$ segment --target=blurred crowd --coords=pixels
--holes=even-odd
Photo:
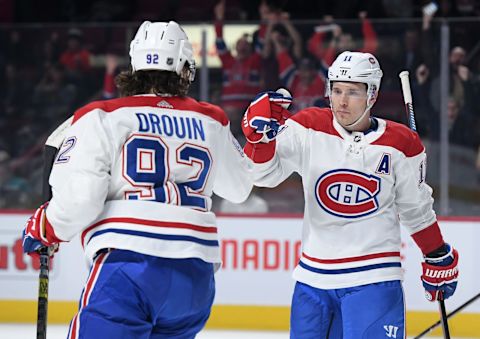
[[[325,5],[319,1],[263,1],[251,2],[229,0],[197,2],[185,0],[141,1],[63,1],[47,0],[43,2],[0,0],[4,10],[0,16],[0,22],[12,23],[0,26],[0,137],[0,208],[32,208],[40,203],[40,193],[43,143],[50,132],[77,109],[89,101],[116,97],[113,78],[120,68],[126,67],[129,33],[128,24],[110,23],[115,21],[174,20],[181,22],[208,20],[214,24],[216,37],[215,44],[222,68],[210,70],[210,98],[227,112],[231,121],[232,132],[241,140],[240,121],[246,107],[259,91],[287,87],[295,98],[291,110],[295,112],[309,106],[328,107],[329,103],[324,97],[326,73],[329,66],[339,53],[346,50],[369,52],[377,56],[384,71],[379,99],[372,112],[378,116],[405,123],[405,115],[398,77],[399,70],[410,71],[419,134],[426,140],[438,141],[440,136],[440,27],[445,21],[450,29],[448,120],[450,142],[476,153],[480,144],[480,43],[475,32],[480,33],[480,3],[473,0],[440,1],[436,2],[407,0],[343,1]],[[302,212],[301,181],[295,176],[275,190],[258,190],[244,206],[246,212]],[[245,34],[230,47],[226,42],[222,28],[233,20],[253,20],[259,26],[254,34]],[[219,201],[215,208],[227,212],[241,210],[239,206],[228,206]],[[13,22],[51,22],[38,26],[17,25]],[[73,23],[79,21],[105,24],[87,26]],[[27,12],[23,10],[27,4],[36,10]],[[476,165],[480,172],[480,152]],[[74,22],[67,25],[54,22]],[[198,91],[198,80],[193,95]]]
[[[203,0],[200,5],[198,1],[192,0],[45,0],[41,1],[31,0],[1,0],[0,22],[125,22],[146,20],[165,21],[172,20],[184,22],[189,21],[206,21],[211,20],[211,10],[216,4],[218,0]],[[368,11],[373,18],[408,18],[421,16],[423,6],[430,1],[420,0],[354,0],[334,1],[290,0],[269,0],[268,3],[291,14],[295,20],[300,19],[316,20],[326,15],[331,15],[336,18],[356,18],[359,11]],[[444,17],[474,17],[480,15],[480,10],[478,0],[437,0],[440,15]],[[226,20],[257,20],[262,17],[257,8],[260,0],[254,1],[227,0]]]

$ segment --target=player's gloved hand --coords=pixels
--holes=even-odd
[[[275,139],[280,128],[291,115],[291,113],[286,109],[291,104],[292,100],[291,96],[276,92],[270,91],[259,93],[251,103],[245,112],[242,123],[242,130],[247,140],[251,143],[257,143],[262,142],[267,143]]]
[[[426,256],[424,264],[422,262],[423,273],[421,277],[423,285],[425,289],[425,295],[428,301],[445,300],[454,294],[457,285],[458,269],[458,252],[448,244],[445,244],[443,249],[438,250]]]
[[[22,233],[23,241],[22,245],[23,247],[23,252],[33,256],[38,256],[38,250],[43,247],[54,247],[56,253],[61,240],[56,237],[56,236],[51,225],[46,216],[46,209],[48,205],[48,202],[39,207],[35,212],[28,220]]]

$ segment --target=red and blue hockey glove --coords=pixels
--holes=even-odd
[[[247,140],[251,143],[257,143],[262,142],[267,143],[275,139],[280,129],[280,128],[291,115],[291,113],[286,109],[292,103],[292,98],[286,90],[281,90],[278,92],[269,91],[258,94],[248,107],[244,115],[242,123],[242,130]]]
[[[22,233],[23,241],[23,252],[33,256],[38,256],[38,250],[42,247],[54,247],[56,251],[61,240],[57,238],[50,223],[49,222],[46,216],[46,209],[48,205],[48,202],[39,207],[35,212],[28,220]]]
[[[423,285],[425,289],[425,296],[429,301],[444,300],[448,298],[454,294],[457,285],[458,269],[458,252],[448,244],[445,244],[443,248],[430,254],[425,257],[425,262],[422,263],[423,273],[421,277]]]

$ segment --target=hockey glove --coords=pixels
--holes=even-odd
[[[242,130],[247,140],[251,143],[257,143],[262,142],[267,143],[275,139],[280,129],[280,128],[291,115],[291,113],[286,109],[290,104],[292,100],[291,96],[276,92],[270,91],[260,93],[251,103],[245,112],[242,123]]]
[[[43,247],[54,247],[56,252],[61,241],[61,240],[57,238],[50,223],[49,222],[46,216],[46,209],[48,205],[48,202],[39,207],[35,212],[34,215],[29,218],[22,233],[23,241],[23,252],[33,256],[38,256],[38,250]]]
[[[443,249],[430,254],[425,257],[425,262],[422,263],[423,273],[421,277],[423,285],[425,289],[425,295],[428,301],[445,300],[454,294],[457,285],[458,269],[458,252],[448,244],[445,244]]]

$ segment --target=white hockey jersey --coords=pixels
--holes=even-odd
[[[288,120],[276,140],[276,144],[247,144],[245,151],[254,161],[254,184],[258,186],[273,187],[285,180],[292,172],[297,172],[302,176],[305,202],[301,259],[293,274],[296,280],[318,288],[327,289],[343,288],[384,281],[402,279],[400,256],[400,223],[407,228],[417,242],[430,251],[443,243],[432,205],[431,188],[425,183],[426,157],[423,146],[417,134],[400,124],[379,119],[377,128],[366,133],[358,132],[349,133],[336,122],[330,109],[309,108],[298,113]],[[416,239],[414,234],[422,234],[421,239]],[[433,231],[423,232],[426,228]]]
[[[215,216],[210,210],[212,192],[236,203],[246,199],[252,189],[251,163],[231,133],[226,115],[219,107],[189,98],[142,95],[92,103],[76,111],[71,127],[65,133],[65,139],[56,159],[50,177],[53,196],[46,213],[57,237],[63,240],[70,240],[76,233],[81,233],[81,242],[90,260],[98,250],[105,248],[127,249],[149,255],[171,258],[200,258],[208,262],[220,263],[219,246]]]

